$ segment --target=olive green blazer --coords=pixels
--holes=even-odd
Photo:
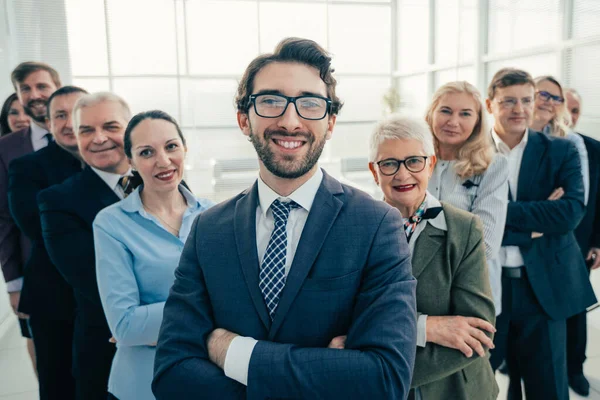
[[[417,238],[412,258],[413,274],[417,280],[417,312],[433,316],[457,315],[481,318],[495,325],[495,312],[487,268],[481,221],[472,214],[458,209],[446,203],[442,204],[448,231],[444,231],[428,224]],[[489,351],[486,357],[481,358],[476,353],[469,359],[458,350],[448,348],[432,343],[427,343],[426,347],[417,349],[412,388],[419,387],[423,400],[443,399],[464,400],[475,399],[480,400],[497,399],[498,387],[489,362]]]

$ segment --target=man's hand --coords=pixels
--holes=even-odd
[[[207,346],[210,360],[222,369],[224,369],[225,359],[230,345],[233,339],[238,336],[238,335],[221,328],[217,328],[211,332],[207,340]]]
[[[563,189],[564,188],[560,187],[556,189],[555,189],[548,198],[548,200],[557,200],[563,197],[564,193],[565,194]]]
[[[494,348],[493,341],[482,331],[484,330],[492,333],[496,331],[493,325],[486,321],[478,318],[458,316],[427,316],[426,331],[427,341],[443,346],[459,350],[467,357],[471,357],[474,349],[481,357],[485,356],[484,345],[488,348]]]
[[[600,267],[600,249],[598,248],[594,248],[594,247],[589,250],[586,260],[587,261],[592,261],[591,269],[594,270]]]
[[[535,239],[539,238],[543,236],[543,233],[536,232],[532,232],[531,238],[534,239]]]
[[[344,349],[345,347],[345,343],[347,336],[343,335],[344,336],[340,336],[333,338],[327,347],[329,348],[336,349]]]
[[[19,312],[18,309],[19,304],[20,300],[20,291],[15,291],[17,292],[11,292],[9,293],[10,303],[14,313],[16,314],[18,318],[23,319],[29,319],[29,315]]]

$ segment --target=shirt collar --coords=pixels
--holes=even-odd
[[[500,153],[505,154],[509,153],[511,150],[509,146],[503,141],[497,133],[493,127],[492,130],[492,137],[496,148]],[[529,133],[529,129],[527,128],[523,137],[520,142],[515,148],[523,148],[527,145]]]
[[[307,211],[310,212],[314,199],[323,179],[323,171],[318,167],[317,170],[311,178],[287,197],[280,196],[263,181],[259,175],[258,182],[258,186],[259,204],[264,217],[270,208],[271,204],[277,199],[287,199],[292,200],[298,204]]]
[[[143,188],[142,184],[131,193],[131,194],[121,201],[120,205],[122,209],[126,212],[140,212],[144,210],[143,204],[141,200],[140,193]],[[194,211],[197,209],[202,207],[202,205],[198,199],[184,186],[180,184],[178,188],[180,192],[184,197],[187,203],[188,211]]]
[[[131,176],[131,169],[129,169],[127,173],[123,175],[106,172],[90,166],[93,171],[109,186],[111,190],[115,191],[119,182],[120,178],[123,176]]]
[[[430,224],[436,228],[441,229],[439,230],[447,231],[447,226],[446,221],[443,210],[434,218],[423,220]],[[427,191],[425,201],[425,208],[426,210],[430,208],[437,207],[442,207],[442,206],[438,199],[433,196],[429,191]]]
[[[33,122],[32,121],[30,125],[31,129],[31,135],[33,140],[41,140],[45,135],[49,133],[48,130],[40,126]]]

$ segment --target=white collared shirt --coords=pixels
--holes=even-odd
[[[120,199],[125,199],[125,194],[122,187],[119,184],[119,180],[124,176],[131,176],[131,168],[125,175],[116,174],[100,170],[94,167],[90,167],[109,187]]]
[[[528,140],[529,130],[527,129],[520,143],[511,149],[499,136],[496,131],[492,128],[492,137],[498,152],[506,156],[508,160],[509,172],[509,177],[508,181],[512,202],[517,200],[519,174],[523,156]],[[502,246],[500,250],[500,262],[503,267],[519,267],[525,265],[522,254],[518,246]]]
[[[302,232],[314,200],[323,178],[323,173],[319,167],[317,170],[311,178],[287,197],[283,197],[274,192],[259,176],[258,183],[258,191],[259,203],[256,210],[256,240],[259,263],[262,263],[274,226],[274,218],[270,206],[277,199],[283,202],[293,201],[302,207],[291,209],[286,228],[287,238],[287,253],[285,267],[285,274],[287,278]],[[224,365],[224,375],[247,386],[250,359],[257,340],[250,337],[238,336],[232,340],[227,352]]]
[[[32,120],[30,125],[31,133],[31,139],[33,150],[37,151],[47,146],[49,142],[45,136],[49,133],[47,129],[38,125]]]

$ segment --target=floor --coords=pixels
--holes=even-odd
[[[25,340],[21,338],[16,319],[11,317],[0,326],[0,400],[38,400],[36,379],[26,349]],[[588,314],[588,336],[589,340],[587,353],[588,359],[584,366],[585,373],[591,383],[592,389],[590,396],[585,399],[600,400],[600,307]],[[499,399],[505,399],[508,382],[507,376],[497,373],[497,379],[500,386],[500,392]],[[571,399],[576,400],[584,398],[571,392]]]

